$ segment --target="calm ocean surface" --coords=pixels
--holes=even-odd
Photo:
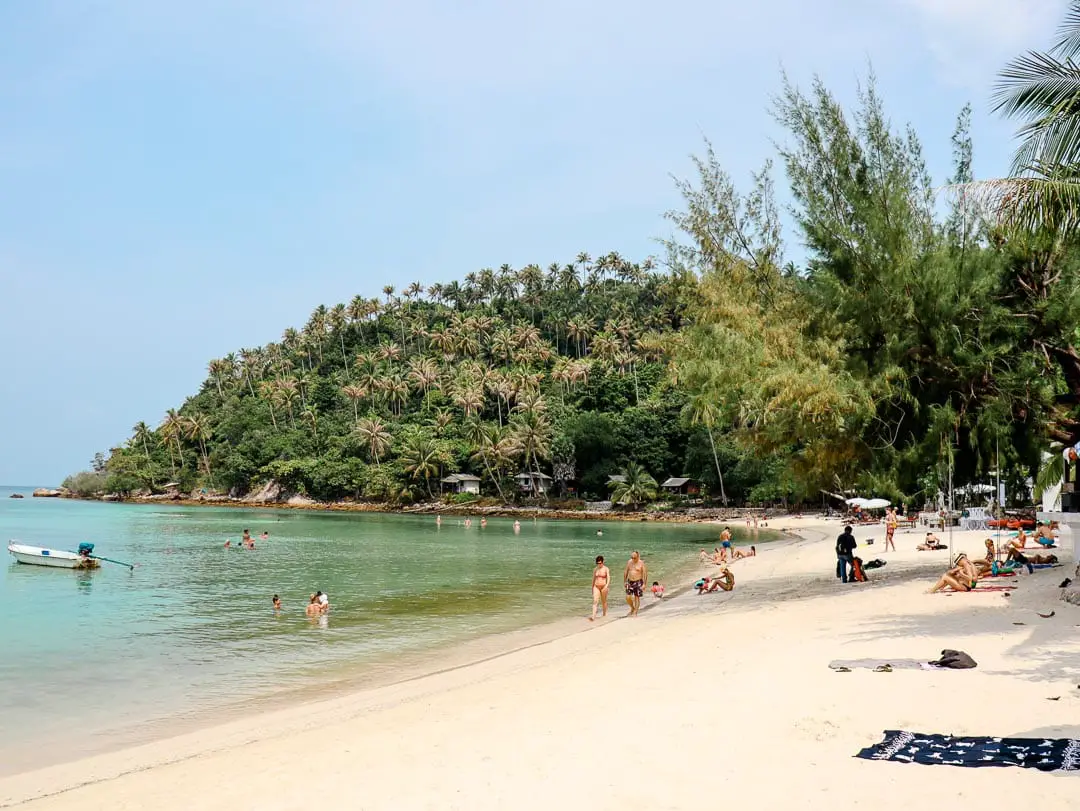
[[[43,762],[53,762],[122,744],[132,728],[274,695],[407,657],[415,661],[455,642],[589,612],[589,584],[594,555],[605,554],[617,582],[630,549],[640,549],[658,580],[689,565],[701,546],[716,544],[717,530],[712,526],[525,520],[519,535],[512,533],[512,519],[489,519],[487,528],[465,528],[452,516],[437,529],[433,517],[108,504],[51,499],[9,499],[14,489],[0,487],[0,540],[5,541],[0,568],[0,773],[26,769],[37,751]],[[96,554],[136,563],[135,571],[107,564],[89,573],[16,564],[6,552],[7,540],[74,551],[80,540],[94,542]],[[303,606],[317,588],[331,596],[332,613],[319,621],[304,617]],[[244,528],[271,536],[253,552],[223,549],[225,539],[237,540]],[[272,594],[280,594],[286,610],[276,617],[270,608]],[[626,609],[613,588],[616,615]]]

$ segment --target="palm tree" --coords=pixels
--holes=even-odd
[[[306,405],[302,411],[301,416],[310,424],[316,444],[318,444],[319,435],[318,434],[318,412],[314,405]]]
[[[613,482],[612,501],[616,503],[634,505],[653,500],[656,496],[658,486],[656,480],[639,464],[635,462],[629,462],[621,472],[622,481]]]
[[[183,468],[183,452],[180,442],[180,438],[184,431],[184,418],[174,409],[169,409],[161,425],[161,432],[163,444],[174,443],[176,450],[176,454],[179,459],[181,471]],[[168,445],[173,466],[175,472],[175,461],[172,450],[172,445]]]
[[[345,335],[345,328],[348,321],[348,314],[346,305],[340,303],[333,306],[329,312],[328,321],[332,333],[336,333],[339,339],[339,343],[346,375],[349,375],[349,363],[346,352],[344,339]]]
[[[961,195],[970,192],[987,203],[1001,224],[1023,231],[1047,230],[1064,236],[1080,229],[1080,70],[1074,60],[1080,52],[1080,0],[1072,0],[1055,42],[1047,52],[1032,51],[1013,60],[1001,73],[993,98],[996,112],[1025,121],[1019,132],[1021,142],[1014,156],[1011,176],[1004,179],[965,184],[960,187]]]
[[[474,464],[483,464],[499,493],[501,499],[505,502],[506,498],[501,486],[501,475],[509,466],[520,451],[515,439],[501,427],[492,425],[486,425],[480,434],[476,449],[470,458]]]
[[[392,435],[381,419],[374,416],[359,419],[354,430],[367,449],[370,458],[374,459],[377,466],[380,466],[380,457],[388,451],[392,442]]]
[[[144,422],[140,420],[133,428],[133,441],[140,444],[143,449],[145,457],[148,463],[152,460],[148,447],[148,440],[152,438],[152,432],[148,425]]]
[[[274,406],[274,402],[276,398],[276,383],[273,381],[261,381],[259,384],[259,392],[258,396],[263,399],[268,403],[273,426],[276,430],[278,427]]]
[[[407,439],[402,448],[401,459],[403,463],[403,469],[415,479],[423,478],[429,497],[433,497],[430,482],[431,475],[438,475],[441,460],[438,445],[434,440],[423,434],[413,434]]]
[[[354,411],[354,422],[359,421],[358,412],[358,403],[367,396],[367,390],[358,385],[346,385],[340,390],[351,403]]]
[[[719,409],[715,401],[705,393],[700,392],[692,396],[685,407],[685,412],[693,425],[701,425],[705,427],[708,435],[720,486],[722,503],[727,506],[727,499],[721,469],[716,448],[713,430],[719,419]]]
[[[551,427],[542,413],[528,411],[518,416],[512,424],[512,434],[515,444],[523,458],[526,470],[530,470],[530,463],[535,474],[541,474],[539,463],[541,459],[547,459],[550,455],[550,445],[552,432]]]
[[[208,479],[211,475],[210,464],[206,445],[206,441],[212,433],[210,426],[205,415],[197,414],[183,420],[183,431],[188,438],[198,442],[199,448]]]
[[[423,395],[427,394],[429,388],[437,384],[439,377],[439,370],[434,360],[425,357],[413,359],[409,363],[408,379],[412,381]]]

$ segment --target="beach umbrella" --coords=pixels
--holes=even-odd
[[[863,498],[851,498],[845,499],[845,503],[850,506],[865,507],[868,500]]]
[[[882,509],[890,506],[891,502],[885,499],[879,498],[864,500],[862,507],[865,509]]]

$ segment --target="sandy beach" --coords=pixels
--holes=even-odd
[[[0,806],[33,809],[298,809],[319,806],[356,809],[617,808],[644,807],[668,809],[751,804],[757,808],[902,809],[949,802],[997,809],[1034,801],[1041,810],[1076,807],[1077,785],[1071,776],[1012,768],[971,769],[862,761],[852,755],[881,739],[883,729],[979,736],[1080,737],[1080,609],[1060,602],[1058,584],[1073,573],[1073,538],[1062,538],[1064,567],[1020,574],[1015,591],[928,596],[925,591],[949,563],[946,552],[914,552],[923,531],[899,530],[896,552],[883,553],[883,526],[856,530],[860,557],[889,561],[867,584],[843,585],[834,576],[837,521],[789,518],[769,522],[802,538],[734,564],[735,592],[700,596],[684,590],[629,621],[617,594],[609,620],[589,625],[588,571],[583,574],[580,627],[568,622],[503,655],[491,649],[475,664],[456,657],[443,672],[243,719],[146,745],[0,780]],[[935,659],[943,648],[965,650],[979,663],[973,671],[833,672],[830,660],[865,658]],[[980,556],[985,533],[956,533],[953,547]],[[611,561],[617,580],[623,562]],[[667,583],[669,593],[689,584]]]

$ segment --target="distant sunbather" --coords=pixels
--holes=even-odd
[[[924,542],[916,547],[916,551],[934,551],[942,548],[942,544],[939,538],[932,532],[927,532]]]
[[[947,588],[956,592],[969,592],[977,586],[979,574],[976,568],[964,553],[959,553],[953,567],[944,574],[928,593],[935,593]]]
[[[756,547],[752,545],[750,548],[749,553],[740,548],[735,548],[733,551],[733,560],[737,560],[743,558],[756,556]]]

